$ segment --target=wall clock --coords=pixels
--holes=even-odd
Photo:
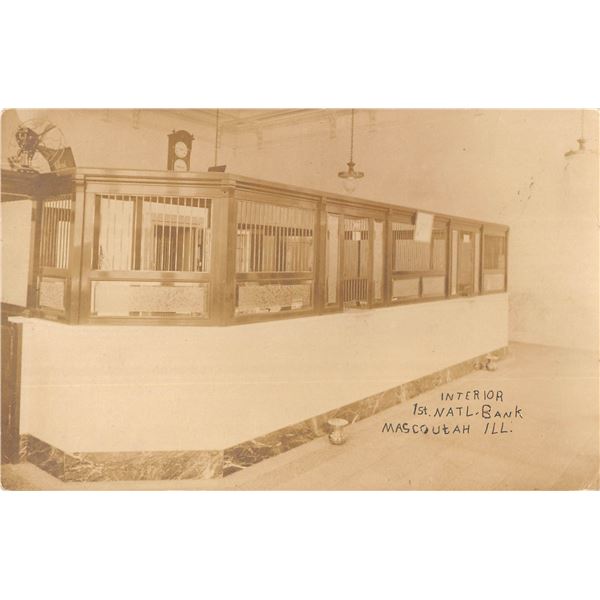
[[[194,136],[185,130],[174,131],[168,137],[168,148],[167,169],[174,171],[190,171],[190,162],[192,143]]]

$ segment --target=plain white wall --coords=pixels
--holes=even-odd
[[[29,265],[31,225],[32,209],[32,202],[28,200],[19,200],[17,201],[3,202],[0,208],[1,231],[0,252],[2,289],[1,293],[2,301],[19,306],[26,306],[27,300],[28,273]]]
[[[220,449],[265,434],[507,345],[508,302],[506,293],[360,311],[227,327],[78,326],[71,326],[42,320],[17,318],[24,323],[22,374],[21,430],[67,451],[116,451]]]

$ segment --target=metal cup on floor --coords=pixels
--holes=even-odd
[[[344,430],[348,423],[347,419],[338,418],[334,418],[327,421],[331,429],[329,435],[329,439],[331,443],[335,445],[339,445],[343,444],[346,440],[346,435]]]

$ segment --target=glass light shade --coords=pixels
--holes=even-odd
[[[342,184],[345,191],[350,194],[354,192],[356,189],[358,184],[358,180],[354,177],[347,177],[342,179]]]

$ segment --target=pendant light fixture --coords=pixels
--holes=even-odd
[[[342,180],[343,188],[349,193],[353,193],[357,187],[358,179],[364,177],[364,173],[359,171],[354,171],[355,164],[353,161],[354,126],[355,110],[352,108],[351,117],[351,126],[350,149],[350,159],[348,163],[348,170],[339,172],[338,175]]]
[[[226,165],[218,165],[218,157],[219,135],[219,122],[220,112],[218,108],[216,111],[215,138],[214,151],[214,161],[213,166],[209,167],[208,170],[210,172],[224,172],[226,168]]]

